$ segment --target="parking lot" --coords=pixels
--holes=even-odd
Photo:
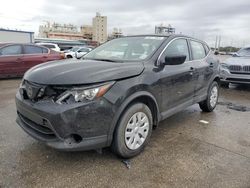
[[[34,140],[18,127],[15,122],[16,114],[14,96],[21,80],[20,79],[0,80],[0,95],[1,99],[0,106],[1,129],[0,134],[0,187],[117,187],[250,187],[250,103],[249,86],[231,85],[229,89],[222,88],[218,108],[211,114],[202,113],[197,104],[173,116],[162,122],[158,128],[154,131],[149,145],[141,155],[128,161],[130,165],[130,169],[108,149],[104,149],[102,153],[94,151],[69,153],[56,151]],[[199,122],[203,120],[206,122]]]
[[[142,154],[135,158],[125,162],[121,159],[117,158],[109,149],[104,149],[102,153],[94,151],[69,153],[56,151],[34,140],[24,132],[15,122],[16,114],[14,97],[17,89],[21,81],[20,79],[0,80],[0,95],[1,99],[0,106],[1,127],[0,138],[0,187],[67,187],[71,186],[76,187],[193,187],[250,187],[250,103],[250,86],[242,85],[230,85],[229,89],[221,88],[221,93],[217,109],[211,114],[202,113],[197,104],[173,116],[162,122],[158,128],[154,131],[149,145]],[[228,56],[219,56],[221,61],[225,60]],[[130,170],[124,163],[129,162]]]

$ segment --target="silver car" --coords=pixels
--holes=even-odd
[[[221,81],[224,86],[228,86],[230,82],[231,83],[245,83],[250,84],[250,46],[248,47],[243,48],[233,55],[234,56],[230,58],[225,61],[226,62],[221,63],[220,69],[220,73]]]

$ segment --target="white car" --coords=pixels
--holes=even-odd
[[[56,44],[52,43],[35,43],[38,45],[46,47],[55,51],[60,52],[61,51],[60,47]]]
[[[65,52],[65,57],[68,58],[75,58],[79,59],[85,55],[93,49],[89,47],[84,46],[86,47],[74,47],[66,51]]]
[[[227,86],[228,88],[229,83],[243,83],[250,84],[250,46],[248,47],[243,48],[233,55],[233,57],[228,59],[220,65],[220,74],[222,85]]]

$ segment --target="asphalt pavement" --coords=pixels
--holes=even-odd
[[[250,86],[238,85],[230,85],[230,89],[222,88],[219,100],[219,104],[213,113],[203,113],[196,104],[160,123],[159,127],[153,132],[150,142],[142,154],[128,161],[124,161],[116,156],[108,149],[104,149],[102,153],[94,151],[67,153],[69,152],[60,152],[50,148],[28,136],[15,122],[16,114],[14,97],[21,80],[20,79],[0,80],[0,187],[103,187],[180,187],[228,187],[250,187]]]

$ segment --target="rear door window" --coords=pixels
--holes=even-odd
[[[29,45],[24,45],[24,53],[27,54],[37,54],[48,53],[48,50],[45,48],[37,46]]]
[[[18,55],[22,54],[22,49],[21,45],[9,45],[11,46],[3,47],[0,51],[0,56]]]
[[[193,60],[197,60],[202,59],[206,57],[206,53],[202,43],[194,41],[190,41],[190,43],[192,51],[193,56]]]

